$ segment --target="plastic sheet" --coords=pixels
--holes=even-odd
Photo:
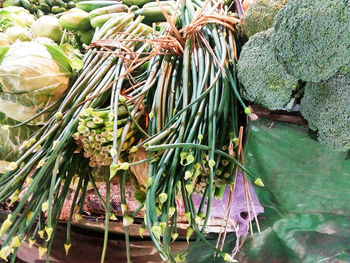
[[[261,178],[266,186],[265,188],[255,187],[260,201],[265,209],[264,219],[259,220],[263,233],[248,238],[240,254],[239,262],[276,262],[280,263],[287,262],[309,263],[322,262],[350,262],[350,164],[349,153],[332,152],[313,139],[307,128],[300,127],[295,125],[276,122],[271,126],[270,121],[260,119],[249,124],[249,132],[245,154],[246,165],[256,176]]]

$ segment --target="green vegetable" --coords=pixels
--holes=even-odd
[[[70,12],[65,13],[59,18],[59,22],[61,26],[65,29],[76,31],[74,30],[84,30],[82,31],[89,30],[91,27],[89,17],[87,12],[83,11],[79,12],[74,12],[68,11]]]
[[[4,8],[11,6],[19,6],[21,5],[19,0],[5,0],[2,5],[3,9]]]
[[[46,3],[42,3],[39,5],[39,9],[46,13],[50,12],[50,6]]]
[[[25,41],[29,41],[32,39],[30,31],[26,28],[19,26],[15,26],[8,28],[4,33],[7,35],[8,39],[10,42],[11,43],[15,42],[16,40]]]
[[[10,126],[19,124],[20,123],[6,116],[4,113],[0,112],[0,173],[4,173],[10,162],[15,161],[18,157],[20,153],[19,148],[23,142],[33,134],[39,127],[30,125],[23,125],[19,127],[15,128],[3,129],[4,125],[10,125]],[[0,108],[2,108],[2,103],[1,105],[2,99],[0,95]]]
[[[116,4],[114,5],[98,8],[90,12],[89,15],[90,20],[92,20],[94,17],[106,14],[122,12],[126,12],[128,11],[128,7],[126,5],[120,4]]]
[[[57,6],[57,0],[46,0],[46,3],[51,7],[55,6],[56,4]]]
[[[35,13],[37,10],[36,6],[32,4],[29,0],[20,0],[22,6],[30,12],[33,13]]]
[[[11,6],[4,8],[0,9],[0,32],[2,32],[8,28],[13,26],[30,27],[35,20],[35,17],[22,7],[12,6]]]
[[[349,1],[339,0],[293,0],[288,3],[278,14],[275,18],[275,22],[274,27],[275,31],[274,38],[275,53],[278,59],[284,66],[290,74],[304,81],[317,82],[329,79],[331,77],[343,67],[350,64],[350,8]]]
[[[89,45],[91,43],[93,36],[95,32],[94,30],[90,30],[88,31],[83,33],[80,37],[80,41],[84,44]]]
[[[31,28],[32,30],[33,37],[46,37],[50,38],[56,42],[59,43],[61,40],[63,33],[62,27],[61,27],[57,18],[53,16],[43,16],[38,19],[38,20],[34,22]]]
[[[30,42],[19,42],[17,41],[8,48],[2,48],[0,52],[2,55],[2,60],[0,64],[0,80],[2,87],[0,94],[0,133],[0,163],[15,161],[20,153],[19,146],[32,135],[40,127],[35,124],[46,122],[49,116],[48,111],[28,123],[17,126],[22,122],[34,117],[48,106],[53,104],[60,98],[67,88],[70,74],[69,69],[66,65],[67,59],[63,54],[55,50],[58,46],[45,46],[34,41]]]
[[[285,107],[291,99],[293,91],[298,87],[298,80],[287,73],[282,65],[277,60],[274,53],[273,42],[272,38],[273,32],[273,28],[266,31],[258,33],[251,37],[248,42],[244,45],[237,64],[238,78],[242,86],[241,92],[243,97],[249,100],[268,108],[272,110],[281,109]]]
[[[300,105],[302,114],[308,121],[309,127],[314,130],[318,131],[318,140],[324,145],[335,151],[346,151],[350,150],[350,74],[339,73],[328,80],[318,83],[307,83],[305,87],[305,92]]]
[[[160,4],[163,6],[171,6],[175,8],[176,6],[176,1],[160,1]],[[149,2],[144,5],[143,4],[143,8],[159,7],[159,6],[158,2],[154,1],[150,1],[152,2]]]
[[[288,0],[258,0],[252,3],[249,7],[244,14],[243,19],[244,19],[243,28],[244,33],[249,37],[250,37],[256,33],[267,30],[273,26],[274,18],[280,9],[286,4],[287,4]]]
[[[43,109],[47,106],[58,100],[67,88],[71,71],[68,60],[64,53],[59,51],[59,47],[55,45],[44,45],[34,41],[30,42],[17,42],[12,45],[4,56],[0,65],[0,81],[2,85],[2,91],[6,96],[2,102],[3,108],[1,111],[9,117],[20,122],[28,119],[38,113],[38,110]],[[43,115],[41,118],[34,121],[35,123],[42,121]],[[8,107],[13,104],[18,106]]]
[[[51,12],[54,14],[56,14],[60,12],[60,7],[58,6],[54,6],[51,8]]]
[[[89,12],[99,8],[116,5],[116,4],[121,3],[116,1],[100,0],[95,0],[93,1],[86,1],[78,2],[76,6],[81,9],[87,12]]]
[[[67,8],[72,9],[70,8],[75,8],[76,7],[76,3],[73,1],[69,1],[67,4]]]
[[[141,6],[149,2],[151,2],[154,0],[122,0],[122,4],[123,3],[130,6],[134,5]]]
[[[99,27],[99,28],[106,22],[111,18],[115,16],[119,16],[121,14],[115,13],[109,13],[111,14],[106,14],[94,17],[90,22],[92,27],[95,28]]]
[[[142,8],[135,11],[135,15],[142,16],[144,16],[143,22],[146,23],[159,22],[166,21],[166,19],[163,13],[161,8],[158,6],[156,7]],[[168,14],[169,15],[171,16],[175,10],[172,6],[166,5],[162,7]]]

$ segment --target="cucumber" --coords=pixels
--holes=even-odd
[[[149,2],[153,2],[155,0],[122,0],[122,3],[126,4],[130,6],[133,5],[142,6],[147,3]]]
[[[49,13],[51,10],[50,5],[49,7],[46,3],[42,3],[39,5],[39,9],[43,11],[45,13]]]
[[[146,8],[142,8],[133,12],[138,16],[144,16],[144,18],[142,21],[143,23],[162,22],[166,22],[166,19],[163,14],[162,11],[159,6],[158,7]],[[164,10],[171,16],[172,14],[175,10],[173,7],[169,6],[163,6]]]
[[[106,14],[95,17],[91,20],[90,21],[91,25],[93,28],[97,28],[97,27],[101,28],[102,25],[111,18],[115,16],[117,16],[121,14],[119,13],[113,13],[109,14]],[[126,13],[122,13],[123,15]]]
[[[128,7],[126,5],[122,4],[117,4],[109,6],[99,8],[94,10],[89,13],[89,17],[91,21],[94,17],[106,14],[122,12],[126,12],[128,11]]]
[[[24,8],[28,10],[31,13],[35,13],[37,9],[35,6],[30,3],[30,1],[26,0],[20,0],[20,2]]]
[[[91,27],[89,17],[87,12],[86,12],[80,11],[82,12],[68,12],[63,14],[59,19],[59,24],[65,29],[76,31],[79,30],[85,31],[90,29]]]
[[[56,5],[57,5],[62,8],[63,6],[63,8],[67,8],[67,4],[63,1],[62,0],[58,0]]]
[[[160,1],[160,4],[163,6],[171,6],[175,8],[176,6],[176,2],[174,1]],[[159,7],[159,4],[156,2],[152,2],[154,1],[147,3],[141,8],[146,8]]]
[[[46,0],[46,2],[48,5],[48,6],[52,7],[56,5],[57,5],[57,0]]]
[[[110,6],[120,3],[116,1],[100,0],[95,0],[93,1],[85,1],[79,2],[77,3],[77,7],[87,12],[91,12],[90,11],[103,7]]]

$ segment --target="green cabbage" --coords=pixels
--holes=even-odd
[[[36,18],[25,9],[21,7],[13,6],[9,6],[0,10],[0,32],[4,31],[8,28],[15,26],[26,27],[30,28]]]
[[[32,33],[34,38],[39,37],[47,37],[53,40],[57,43],[60,43],[63,33],[62,27],[60,25],[57,18],[53,16],[46,15],[41,17],[33,23],[31,29],[32,29]]]
[[[25,140],[42,124],[49,118],[51,112],[46,112],[39,117],[22,126],[7,129],[9,124],[9,126],[16,125],[29,119],[46,108],[59,100],[68,87],[70,77],[72,70],[69,60],[60,47],[56,45],[41,44],[35,41],[27,42],[17,41],[9,47],[0,48],[0,125],[2,125],[2,129],[0,129],[0,161],[13,161],[18,155],[18,146]]]

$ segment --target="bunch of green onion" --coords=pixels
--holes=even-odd
[[[25,190],[25,194],[0,229],[0,237],[7,235],[0,251],[0,256],[6,258],[11,253],[16,254],[18,247],[38,219],[31,242],[46,232],[46,237],[41,244],[41,251],[49,253],[62,206],[72,179],[79,178],[67,226],[66,251],[71,247],[70,230],[73,217],[79,218],[82,210],[87,183],[91,183],[105,208],[105,238],[101,262],[105,261],[110,213],[110,181],[115,175],[119,176],[124,227],[127,245],[127,262],[130,262],[128,227],[139,210],[145,208],[145,219],[140,228],[140,235],[147,228],[156,248],[164,261],[182,262],[189,251],[174,255],[169,244],[178,237],[177,226],[178,212],[175,199],[182,196],[188,223],[187,240],[196,232],[195,246],[201,240],[227,261],[235,262],[230,255],[211,245],[203,235],[210,216],[211,199],[216,195],[221,196],[226,185],[233,185],[237,168],[249,172],[235,159],[238,133],[238,112],[241,107],[247,115],[251,113],[238,94],[235,64],[236,54],[235,34],[232,25],[239,22],[227,14],[228,7],[215,1],[182,0],[178,3],[182,14],[176,24],[170,23],[157,31],[141,23],[142,17],[135,18],[132,13],[111,18],[101,29],[97,29],[92,42],[99,43],[86,52],[82,71],[62,101],[55,116],[35,135],[35,141],[16,163],[11,164],[10,171],[0,178],[0,202],[11,198],[15,202],[19,192]],[[125,191],[126,180],[132,176],[129,167],[148,161],[148,180],[144,190],[144,197],[139,199],[140,207],[128,215]],[[88,164],[94,167],[109,166],[110,173],[106,178],[106,200],[100,196]],[[174,34],[181,48],[175,52],[173,48],[153,44],[168,38],[170,31]],[[130,162],[141,147],[147,150],[148,158],[137,162]],[[143,112],[145,104],[150,122],[146,131],[140,123],[140,116]],[[192,194],[197,191],[202,193],[202,201],[197,210],[193,204]],[[76,151],[74,139],[84,148],[83,152]],[[103,40],[110,40],[104,43],[109,49],[101,47]],[[207,15],[208,21],[198,22]],[[108,109],[101,109],[109,102]],[[195,28],[194,32],[187,34],[191,29]]]
[[[89,158],[89,167],[95,167],[108,166],[112,164],[113,158],[116,152],[116,148],[113,148],[114,128],[114,114],[108,109],[93,110],[92,108],[86,108],[80,114],[79,123],[77,128],[77,132],[73,134],[73,138],[76,140],[77,144],[83,148],[85,158]],[[139,137],[137,129],[133,125],[126,136],[122,147],[122,151],[126,151],[130,149]],[[117,122],[119,128],[116,135],[117,139],[120,139],[123,128],[128,121],[128,110],[132,110],[132,104],[127,110],[122,107],[118,112],[118,117],[121,117]],[[135,116],[137,120],[142,113],[141,112]]]

